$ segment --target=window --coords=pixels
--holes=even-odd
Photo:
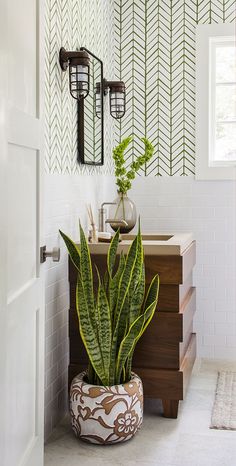
[[[214,24],[209,25],[197,25],[196,66],[196,151],[196,177],[202,179],[235,179],[236,169],[236,49],[234,33],[234,26],[231,24]]]
[[[209,146],[209,166],[220,165],[227,165],[229,163],[236,162],[236,48],[233,38],[229,37],[223,37],[221,38],[210,38],[210,74],[209,79],[210,93],[210,101],[209,124],[210,131]]]

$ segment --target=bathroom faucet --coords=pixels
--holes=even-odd
[[[101,204],[101,208],[99,210],[99,231],[101,232],[105,231],[105,219],[106,209],[104,209],[104,206],[109,205],[114,205],[117,203],[113,202],[104,202]]]
[[[126,226],[128,225],[126,221],[123,219],[118,219],[120,220],[114,219],[105,219],[106,208],[105,210],[104,207],[106,205],[116,205],[116,203],[114,202],[104,202],[101,204],[101,208],[99,210],[99,231],[103,232],[104,230],[105,232],[105,225],[108,224],[113,224],[119,227]]]

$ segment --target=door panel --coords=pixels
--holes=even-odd
[[[8,410],[7,423],[8,445],[14,437],[14,448],[9,449],[8,454],[8,463],[14,465],[20,465],[27,452],[37,441],[37,405],[35,401],[37,397],[37,389],[38,379],[37,375],[38,367],[38,341],[39,333],[38,316],[39,310],[32,310],[32,315],[28,315],[27,308],[32,302],[32,291],[36,291],[37,286],[29,288],[27,293],[22,294],[12,306],[8,306],[8,311],[10,315],[8,331],[8,348],[7,387],[9,387],[7,395],[7,402]],[[20,324],[16,315],[16,307],[23,310],[21,313],[21,321]],[[17,387],[17,397],[15,393]]]
[[[8,183],[8,260],[7,264],[8,268],[8,300],[15,293],[19,292],[22,287],[26,286],[29,281],[36,277],[36,253],[39,249],[37,242],[37,227],[35,219],[37,215],[37,152],[33,149],[11,144],[8,147],[9,160]]]
[[[43,165],[42,134],[41,122],[43,95],[43,72],[41,64],[43,63],[43,37],[40,33],[43,29],[43,0],[10,0],[2,0],[1,12],[5,18],[0,17],[0,26],[5,25],[6,29],[0,27],[0,66],[5,56],[5,67],[1,67],[0,80],[0,97],[4,98],[0,105],[0,147],[5,148],[0,153],[0,178],[5,184],[5,188],[0,190],[1,194],[0,203],[4,210],[1,220],[3,224],[0,228],[0,245],[4,243],[4,248],[0,248],[0,278],[4,277],[0,284],[0,323],[0,354],[4,356],[4,360],[0,357],[0,377],[3,381],[1,389],[1,423],[0,436],[1,466],[43,466],[44,380],[44,293],[43,266],[40,266],[40,243],[43,239],[41,225],[42,169]]]
[[[10,34],[8,38],[9,70],[9,85],[8,90],[9,102],[12,102],[15,107],[28,114],[36,117],[37,99],[37,48],[38,44],[36,43],[37,37],[37,12],[38,6],[36,0],[24,0],[20,2],[12,1],[7,1],[8,15],[8,24],[10,28]]]

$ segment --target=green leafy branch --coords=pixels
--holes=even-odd
[[[116,183],[118,187],[118,191],[124,194],[132,187],[132,182],[135,178],[136,174],[142,166],[146,164],[151,158],[154,152],[154,147],[151,143],[147,138],[141,138],[141,140],[145,146],[145,151],[143,155],[137,157],[135,161],[132,162],[128,170],[125,167],[125,159],[124,154],[126,149],[133,139],[131,136],[122,140],[120,144],[116,146],[113,150],[113,159],[115,163],[115,169]]]

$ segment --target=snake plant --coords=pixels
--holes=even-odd
[[[67,235],[60,231],[62,237],[68,250],[71,259],[78,272],[76,295],[76,306],[78,315],[80,334],[89,358],[88,377],[88,382],[97,385],[109,386],[126,382],[131,379],[131,372],[132,358],[136,344],[152,319],[157,305],[159,286],[159,278],[156,274],[145,294],[145,279],[144,256],[140,228],[137,235],[133,241],[126,256],[120,253],[118,266],[115,266],[119,241],[119,230],[114,236],[109,248],[107,258],[107,270],[102,279],[95,264],[98,281],[97,291],[94,290],[94,280],[90,252],[84,232],[80,224],[80,246],[76,245]]]

